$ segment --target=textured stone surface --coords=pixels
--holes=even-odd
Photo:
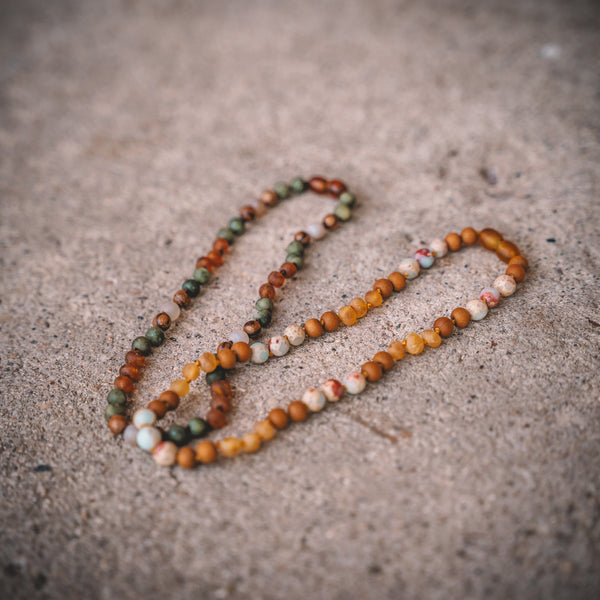
[[[370,2],[10,2],[0,7],[0,316],[2,391],[0,401],[0,593],[1,597],[88,598],[590,598],[599,594],[599,248],[599,16],[593,2],[488,1]],[[131,339],[145,330],[158,304],[171,296],[217,230],[245,201],[276,181],[315,172],[344,178],[361,198],[352,220],[309,251],[306,267],[284,293],[270,331],[334,308],[372,283],[425,241],[468,225],[497,227],[530,258],[531,273],[518,292],[483,320],[419,357],[411,357],[358,399],[345,400],[281,435],[263,452],[192,472],[158,468],[150,458],[112,438],[102,420],[106,396]],[[473,248],[440,263],[351,330],[331,334],[263,367],[243,368],[231,379],[238,391],[229,433],[242,433],[258,417],[329,376],[343,376],[393,339],[424,328],[492,282],[501,269],[493,256]],[[182,365],[248,319],[259,285],[282,258],[291,233],[325,213],[325,199],[307,196],[279,206],[239,242],[213,284],[152,360],[135,400],[139,405],[176,376]],[[198,386],[178,413],[179,420],[205,411],[208,393]]]

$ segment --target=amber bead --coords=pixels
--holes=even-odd
[[[153,325],[159,328],[163,331],[168,330],[171,324],[171,320],[170,316],[166,313],[159,313],[154,317],[153,321]]]
[[[340,320],[336,313],[332,311],[326,311],[321,317],[320,321],[327,332],[336,331],[340,324]]]
[[[223,411],[216,408],[211,408],[207,413],[205,419],[210,426],[214,429],[220,429],[226,425],[226,417]]]
[[[182,308],[189,308],[191,304],[191,299],[185,290],[178,290],[173,297],[173,301]]]
[[[257,422],[254,427],[254,432],[258,434],[263,441],[269,441],[275,436],[276,430],[268,419],[261,421]]]
[[[520,255],[520,251],[518,247],[513,243],[509,241],[505,240],[500,243],[496,249],[496,254],[502,262],[507,263],[514,257]]]
[[[526,274],[525,269],[521,266],[516,264],[509,265],[504,274],[511,276],[518,282],[522,282],[525,278]]]
[[[402,342],[398,341],[394,341],[389,345],[388,350],[389,354],[392,356],[394,360],[401,360],[405,356],[406,348]]]
[[[297,269],[296,265],[290,262],[286,262],[281,265],[279,272],[287,279],[288,279],[292,277],[297,273]]]
[[[383,298],[381,292],[378,290],[369,290],[365,295],[365,301],[373,307],[379,307],[383,302]]]
[[[515,256],[509,260],[509,266],[514,264],[522,266],[526,271],[528,268],[528,263],[527,259],[523,256],[521,255],[517,255],[519,256]]]
[[[419,354],[423,351],[425,344],[423,338],[419,335],[415,333],[410,333],[406,339],[406,349],[409,353],[414,355]]]
[[[351,326],[355,324],[357,320],[358,316],[355,310],[352,306],[344,306],[340,308],[338,313],[338,317],[343,324],[347,326]]]
[[[212,250],[207,253],[207,257],[212,261],[215,266],[220,266],[222,265],[224,261],[223,256],[221,252],[214,250]]]
[[[299,401],[294,401],[289,404],[288,409],[288,413],[291,420],[295,422],[302,422],[306,420],[308,416],[308,408],[303,402]]]
[[[195,460],[198,462],[207,464],[215,461],[217,457],[217,451],[215,446],[213,442],[209,440],[203,440],[196,446],[195,453]]]
[[[323,194],[327,191],[328,187],[328,183],[326,179],[320,176],[315,176],[310,179],[308,183],[310,190],[318,194]]]
[[[256,211],[255,210],[252,206],[246,205],[247,206],[243,206],[240,210],[240,217],[244,222],[248,222],[253,220],[254,219],[256,215]]]
[[[108,426],[110,430],[113,434],[120,434],[124,430],[127,425],[127,419],[124,415],[116,414],[110,418],[108,422]]]
[[[231,408],[231,398],[227,396],[219,396],[211,398],[210,405],[211,409],[216,409],[222,412],[228,412]]]
[[[472,227],[468,227],[463,229],[461,233],[461,238],[462,242],[466,245],[470,245],[474,244],[477,240],[477,233]]]
[[[487,250],[491,251],[495,251],[498,246],[503,240],[503,236],[497,231],[490,228],[486,228],[479,232],[479,242],[482,247]]]
[[[250,320],[244,324],[243,329],[248,336],[253,337],[259,334],[261,330],[261,324],[256,320]]]
[[[259,450],[261,445],[261,439],[259,435],[255,432],[251,432],[244,435],[241,441],[241,448],[244,452],[249,453],[253,453]]]
[[[199,365],[202,370],[207,373],[211,373],[216,369],[218,365],[218,361],[215,355],[209,352],[204,352],[199,358]]]
[[[184,446],[178,450],[176,457],[176,461],[179,466],[183,468],[190,469],[194,467],[196,462],[195,453],[193,449],[188,446]]]
[[[225,380],[220,380],[212,383],[210,387],[211,398],[221,397],[225,396],[227,397],[231,397],[232,393],[231,385]]]
[[[451,319],[447,317],[440,317],[436,319],[433,325],[434,329],[439,329],[439,334],[443,337],[448,337],[452,334],[454,329],[454,325]]]
[[[327,186],[327,190],[330,195],[337,198],[345,191],[348,189],[345,183],[339,180],[329,180]]]
[[[201,256],[203,257],[198,258],[196,264],[196,269],[204,267],[205,268],[209,271],[211,272],[214,270],[215,266],[213,262],[206,256]]]
[[[445,238],[446,244],[447,242],[448,248],[452,251],[458,251],[461,247],[461,240],[460,236],[456,233],[449,233]]]
[[[392,295],[393,291],[394,291],[394,287],[392,283],[389,279],[381,278],[376,281],[373,286],[373,290],[379,290],[383,298],[387,298]]]
[[[388,276],[388,280],[392,283],[393,287],[396,292],[400,291],[405,288],[406,283],[406,279],[401,273],[397,272],[393,272]]]
[[[439,334],[432,330],[424,330],[421,334],[421,336],[426,345],[430,347],[435,348],[439,347],[441,343],[441,338]]]
[[[394,364],[394,359],[390,353],[385,351],[381,351],[374,354],[373,361],[377,363],[386,371],[390,370]]]
[[[128,377],[133,381],[138,381],[140,376],[140,369],[130,364],[126,364],[120,367],[119,374]]]
[[[190,389],[189,383],[185,380],[182,379],[171,382],[170,390],[176,393],[179,397],[183,397],[189,393]]]
[[[237,358],[240,362],[245,362],[251,358],[252,351],[248,343],[242,342],[237,342],[232,345],[231,349],[235,354]]]
[[[132,392],[134,388],[133,382],[128,376],[120,375],[115,379],[114,384],[114,388],[120,389],[124,392],[128,394]]]
[[[285,277],[278,271],[272,271],[268,277],[268,283],[274,287],[279,288],[283,286],[285,282]]]
[[[470,313],[465,308],[459,307],[452,310],[451,317],[454,321],[457,327],[464,328],[469,324],[470,320]]]
[[[323,334],[323,327],[321,323],[316,318],[312,318],[307,320],[304,326],[306,332],[308,336],[312,338],[316,338]]]
[[[268,418],[272,425],[277,429],[282,429],[286,427],[289,421],[288,415],[286,413],[282,408],[274,408],[269,412]]]
[[[165,402],[168,406],[168,410],[175,410],[179,405],[180,400],[177,394],[171,390],[168,390],[161,393],[158,400]]]
[[[272,300],[275,298],[275,291],[274,287],[270,284],[268,283],[264,283],[259,289],[259,296],[268,298]]]
[[[228,250],[229,246],[229,242],[224,238],[217,237],[213,243],[213,250],[218,252],[222,255]]]
[[[158,419],[163,418],[169,409],[169,405],[165,402],[160,400],[153,400],[147,404],[147,408],[155,413]]]
[[[221,367],[227,370],[231,369],[235,366],[237,359],[236,354],[230,349],[225,348],[221,350],[217,353],[217,358]]]
[[[381,366],[379,363],[372,361],[368,361],[361,366],[361,372],[364,377],[370,382],[374,382],[378,380],[382,377],[383,371]]]
[[[358,318],[361,318],[367,314],[368,310],[368,306],[366,301],[361,298],[357,297],[350,302],[350,306],[354,309]]]
[[[307,246],[310,242],[310,238],[309,234],[303,231],[298,231],[294,236],[294,241],[296,241],[300,242],[303,246]]]
[[[141,367],[145,366],[146,357],[138,351],[136,350],[131,350],[126,353],[125,360],[126,363],[136,367]]]

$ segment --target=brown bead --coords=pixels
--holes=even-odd
[[[459,235],[455,233],[449,233],[445,238],[446,244],[447,242],[448,248],[452,251],[458,251],[461,247],[461,239]]]
[[[521,255],[517,255],[519,256],[515,256],[509,260],[509,266],[514,265],[518,265],[523,267],[523,269],[527,270],[528,266],[528,262],[526,258]]]
[[[457,327],[464,328],[469,324],[470,320],[470,313],[465,308],[459,307],[452,310],[451,317],[454,321]]]
[[[505,274],[513,277],[517,282],[521,282],[525,279],[526,273],[523,267],[519,265],[513,264],[514,265],[509,265],[505,272]]]
[[[230,341],[222,341],[217,348],[217,353],[222,350],[225,349],[231,349],[232,347],[232,342]]]
[[[292,277],[297,273],[297,269],[296,265],[290,262],[285,262],[280,267],[279,271],[284,277],[284,278],[288,279]]]
[[[276,429],[282,429],[286,427],[288,423],[289,419],[287,413],[281,408],[274,408],[269,412],[268,419],[271,423]]]
[[[291,420],[295,422],[302,422],[306,420],[308,416],[308,408],[303,402],[299,401],[294,401],[289,404],[288,409],[288,413]]]
[[[133,381],[138,381],[140,377],[140,369],[130,364],[126,364],[120,367],[119,374],[128,377]]]
[[[231,369],[235,366],[237,359],[236,355],[231,349],[225,348],[217,352],[217,358],[222,368],[227,370]]]
[[[373,358],[374,362],[379,364],[386,372],[391,369],[395,363],[394,358],[388,352],[384,351],[380,351],[375,354]]]
[[[323,334],[323,327],[319,320],[314,318],[310,318],[312,319],[307,320],[304,326],[306,332],[308,336],[312,338],[316,338]]]
[[[272,271],[268,277],[268,281],[273,287],[278,288],[282,287],[285,282],[285,277],[278,271]]]
[[[132,392],[134,388],[134,383],[130,378],[126,376],[120,375],[114,381],[114,387],[123,391],[128,394]]]
[[[248,336],[253,337],[259,334],[262,328],[260,323],[256,320],[250,320],[244,324],[243,329]]]
[[[372,361],[368,361],[361,366],[361,372],[366,379],[370,382],[374,382],[380,379],[383,373],[381,365],[376,362]]]
[[[198,258],[196,264],[196,268],[200,268],[203,267],[211,272],[215,269],[215,264],[207,256],[203,256]]]
[[[211,409],[216,409],[224,413],[229,411],[231,408],[231,399],[226,396],[220,396],[211,399],[210,403]]]
[[[448,337],[452,334],[454,329],[454,325],[451,319],[447,317],[440,317],[436,319],[433,325],[434,330],[439,328],[439,334],[443,337]]]
[[[308,245],[310,241],[310,237],[309,234],[303,231],[298,231],[294,236],[294,241],[298,241],[304,245],[304,247]]]
[[[327,190],[328,187],[326,179],[320,176],[315,176],[310,179],[308,183],[310,190],[318,194],[324,194]]]
[[[279,201],[279,198],[274,190],[265,190],[262,194],[260,198],[263,203],[268,207],[272,207],[277,205]]]
[[[171,320],[170,316],[166,313],[159,313],[154,317],[153,321],[153,325],[159,328],[164,331],[168,330],[171,324]]]
[[[472,227],[468,227],[463,229],[461,233],[461,237],[462,241],[465,245],[470,245],[474,244],[477,240],[477,233]]]
[[[244,222],[248,222],[253,220],[255,218],[256,212],[254,208],[252,206],[246,205],[247,206],[243,206],[240,210],[240,217]]]
[[[251,358],[252,351],[248,343],[242,342],[237,342],[232,345],[231,350],[236,354],[237,360],[241,362],[245,362]]]
[[[271,284],[267,283],[261,285],[259,289],[259,293],[260,297],[266,297],[272,300],[275,298],[275,289]]]
[[[209,440],[203,440],[196,446],[195,451],[195,461],[206,464],[211,463],[215,461],[217,457],[217,451],[215,446],[213,442]]]
[[[194,467],[196,462],[196,453],[192,448],[188,446],[184,446],[178,450],[176,457],[177,464],[181,467],[186,469],[190,469]]]
[[[226,417],[223,411],[216,408],[211,408],[207,413],[205,419],[210,426],[214,429],[219,429],[225,426],[227,421]]]
[[[389,281],[391,281],[395,291],[400,291],[405,288],[406,283],[406,279],[401,273],[397,272],[392,272],[388,277]]]
[[[513,243],[509,241],[505,240],[500,243],[496,249],[496,254],[502,262],[507,263],[514,257],[520,255],[520,251],[518,247]]]
[[[220,266],[222,265],[224,261],[222,253],[216,250],[212,250],[207,253],[207,256],[215,266]]]
[[[324,217],[324,218],[322,222],[324,227],[328,230],[331,231],[336,229],[339,225],[339,221],[337,217],[333,214],[329,214]]]
[[[108,426],[111,432],[116,435],[121,433],[127,425],[127,418],[123,415],[116,414],[112,416],[108,422]]]
[[[232,397],[232,392],[231,385],[225,380],[218,380],[220,381],[213,382],[210,387],[211,398],[226,397]]]
[[[148,403],[147,408],[155,413],[158,419],[163,418],[169,409],[169,405],[165,402],[160,400],[155,399]]]
[[[182,290],[177,291],[173,297],[173,301],[177,304],[182,308],[189,308],[191,304],[191,299],[185,290],[181,289]]]
[[[392,295],[394,289],[394,285],[389,279],[381,278],[376,281],[373,286],[373,290],[379,290],[383,298],[387,298]]]
[[[484,228],[479,234],[479,242],[481,246],[487,250],[491,251],[495,251],[498,246],[503,240],[503,236],[497,231],[491,228]]]
[[[345,183],[339,180],[328,180],[327,190],[330,195],[336,198],[338,198],[343,192],[347,190],[347,187]]]
[[[175,410],[179,405],[180,401],[179,397],[176,393],[171,390],[163,391],[159,396],[158,400],[164,402],[168,405],[168,410]]]
[[[145,366],[146,358],[139,351],[135,350],[131,350],[126,353],[125,362],[132,365],[136,367],[141,367]]]
[[[322,315],[320,320],[326,331],[331,332],[329,331],[334,331],[338,328],[340,324],[340,320],[338,316],[335,312],[331,311],[327,311]]]
[[[213,250],[218,252],[222,255],[228,250],[229,246],[229,244],[227,240],[223,238],[216,238],[213,244]]]

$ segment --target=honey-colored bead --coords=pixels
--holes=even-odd
[[[388,347],[388,352],[392,357],[396,361],[401,360],[405,355],[406,349],[405,344],[399,341],[393,341]]]
[[[297,273],[297,269],[296,265],[290,262],[286,262],[281,265],[279,270],[282,275],[287,279],[291,278]]]
[[[312,319],[307,320],[304,326],[306,332],[308,336],[312,338],[316,338],[323,334],[323,327],[319,321],[314,318],[310,318]]]
[[[275,289],[270,283],[266,283],[261,285],[259,289],[259,295],[261,298],[264,297],[268,298],[272,300],[275,298]]]
[[[339,309],[338,316],[342,323],[347,326],[351,326],[355,324],[357,320],[358,316],[356,312],[352,306],[344,306]]]
[[[111,417],[108,422],[108,426],[111,432],[116,435],[122,433],[127,425],[127,419],[124,415],[116,414]]]
[[[379,290],[383,298],[387,298],[393,294],[394,288],[393,283],[389,279],[381,278],[376,281],[373,286],[373,290]]]
[[[453,310],[451,314],[451,317],[454,321],[457,327],[464,328],[469,324],[471,317],[469,311],[462,307],[458,307]]]
[[[217,237],[213,243],[213,250],[218,252],[222,255],[228,250],[229,246],[229,242],[224,238]]]
[[[191,299],[185,290],[182,289],[177,291],[173,297],[173,302],[181,308],[189,308],[191,304]]]
[[[339,225],[339,221],[337,217],[333,214],[329,214],[324,217],[323,221],[323,225],[327,230],[332,231],[336,229]]]
[[[200,367],[195,363],[188,363],[183,367],[182,372],[183,377],[188,381],[194,381],[199,377],[200,373]]]
[[[458,251],[461,247],[461,240],[460,236],[456,233],[449,233],[445,238],[446,244],[447,242],[448,248],[452,251]]]
[[[439,334],[443,337],[448,337],[452,334],[454,329],[454,325],[451,319],[447,317],[440,317],[436,319],[433,325],[434,329],[439,329]]]
[[[479,234],[479,242],[482,247],[487,250],[494,252],[503,239],[503,236],[497,231],[493,229],[489,228],[484,228]]]
[[[273,408],[268,415],[268,419],[271,423],[276,429],[282,429],[286,427],[289,421],[287,413],[281,408]]]
[[[199,358],[199,365],[201,370],[207,373],[211,373],[215,370],[219,363],[217,357],[213,353],[205,352]]]
[[[337,198],[344,192],[346,191],[347,187],[345,183],[339,180],[329,180],[328,183],[327,188],[329,195]]]
[[[214,250],[212,250],[207,253],[207,256],[212,262],[215,266],[220,266],[222,265],[224,261],[223,256],[221,252]]]
[[[133,381],[138,381],[140,377],[140,372],[139,368],[127,363],[120,367],[119,374],[120,375],[128,377]]]
[[[393,287],[396,292],[400,291],[405,288],[406,283],[406,279],[401,273],[397,272],[392,272],[388,277],[389,281],[392,283]]]
[[[261,439],[259,435],[255,432],[251,432],[244,435],[241,441],[241,449],[246,453],[252,453],[256,452],[260,449],[261,443]]]
[[[526,274],[525,269],[521,266],[516,264],[509,265],[504,274],[511,276],[518,282],[522,282],[525,278]]]
[[[336,331],[340,324],[340,320],[334,311],[328,311],[322,314],[320,321],[327,332]]]
[[[528,266],[528,262],[526,258],[521,255],[517,255],[519,256],[515,256],[509,260],[509,266],[516,265],[522,266],[524,270],[527,270]]]
[[[389,371],[394,365],[394,359],[390,353],[385,351],[381,351],[374,354],[373,361],[379,364],[385,371]]]
[[[382,377],[383,370],[380,364],[376,362],[372,361],[368,361],[361,366],[361,372],[365,379],[370,382],[374,382],[378,380]]]
[[[174,380],[170,386],[170,390],[176,393],[180,398],[188,394],[190,387],[188,382],[184,380]]]
[[[217,448],[221,455],[228,458],[232,458],[238,454],[241,448],[241,442],[238,438],[234,437],[227,437],[217,442]]]
[[[123,375],[119,375],[114,381],[114,387],[121,390],[127,394],[131,393],[134,388],[134,384],[132,380],[128,377]]]
[[[248,343],[242,342],[237,342],[232,345],[231,349],[235,354],[237,358],[240,362],[245,362],[250,359],[252,352],[250,347]]]
[[[365,295],[365,301],[372,306],[376,307],[380,306],[383,302],[383,298],[381,292],[378,290],[369,290]]]
[[[202,463],[206,464],[211,463],[215,461],[217,457],[217,451],[215,446],[213,442],[209,440],[203,440],[196,446],[195,453],[195,457],[196,461]]]
[[[461,233],[461,238],[462,242],[466,245],[470,245],[474,244],[477,240],[477,233],[472,227],[468,227],[463,229]]]
[[[190,469],[194,467],[196,462],[196,458],[194,450],[188,446],[184,446],[178,450],[176,457],[176,461],[179,466],[186,469]]]
[[[126,353],[125,358],[126,363],[139,368],[145,366],[146,357],[138,351],[136,350],[131,350]]]
[[[235,366],[237,359],[236,354],[230,349],[221,349],[217,354],[217,358],[219,363],[223,368],[227,370],[231,369]]]
[[[426,345],[433,348],[436,348],[440,346],[442,340],[439,334],[432,330],[424,330],[421,334],[421,336]]]
[[[165,402],[156,399],[148,402],[147,408],[155,413],[158,419],[163,418],[169,409],[169,405]]]
[[[520,255],[520,251],[518,247],[513,243],[509,241],[505,240],[500,243],[496,249],[496,254],[502,262],[507,263],[516,256]]]
[[[354,309],[358,318],[362,318],[367,314],[368,310],[368,306],[366,301],[362,298],[356,297],[350,303],[350,307]]]
[[[164,313],[159,313],[154,317],[153,321],[153,325],[159,328],[164,331],[168,330],[171,324],[171,319],[168,314],[163,312]]]
[[[205,419],[208,424],[214,429],[220,429],[226,425],[226,417],[223,411],[216,408],[211,408],[207,413]]]
[[[262,420],[264,421],[257,422],[254,427],[254,432],[258,434],[263,441],[268,441],[272,439],[275,435],[276,431],[275,429],[269,420]]]
[[[288,413],[291,420],[295,422],[302,422],[306,420],[308,416],[308,409],[304,403],[300,401],[294,401],[289,404],[288,409]]]
[[[422,337],[415,333],[412,333],[407,336],[406,341],[406,350],[411,354],[415,355],[420,354],[423,350],[425,345],[424,341]]]
[[[180,400],[179,396],[175,392],[171,390],[163,391],[159,396],[158,400],[164,402],[168,405],[168,410],[175,410],[179,406]]]
[[[327,191],[328,185],[326,179],[320,176],[313,176],[308,183],[310,190],[318,194],[323,194]]]
[[[278,271],[272,271],[268,277],[268,283],[274,287],[279,288],[283,286],[285,282],[285,277]]]
[[[259,334],[262,328],[261,323],[256,320],[250,320],[243,325],[243,330],[249,337],[253,337]]]
[[[196,269],[204,268],[211,272],[215,269],[215,265],[212,260],[209,259],[208,256],[202,256],[197,259],[196,265]]]
[[[262,193],[260,199],[264,205],[271,207],[275,206],[280,201],[275,191],[271,190],[267,190]]]

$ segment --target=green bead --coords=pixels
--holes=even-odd
[[[202,437],[208,434],[210,427],[208,423],[203,419],[198,417],[190,420],[188,424],[188,428],[191,436],[195,438]]]
[[[183,426],[174,424],[170,426],[167,435],[168,439],[176,444],[176,445],[181,446],[187,443],[189,437],[187,429]]]
[[[340,195],[339,200],[340,203],[349,207],[351,207],[355,204],[356,200],[356,198],[354,194],[350,192],[346,191]]]
[[[279,182],[274,185],[274,188],[273,188],[279,199],[287,199],[290,195],[290,189],[288,185],[284,182]]]
[[[187,279],[182,285],[182,289],[186,291],[188,295],[192,298],[198,296],[201,287],[199,282],[194,279]]]
[[[307,182],[303,179],[299,177],[296,177],[291,181],[290,186],[294,194],[300,194],[306,190],[307,186]]]
[[[286,257],[286,262],[290,262],[294,264],[297,268],[299,271],[303,266],[303,257],[299,255],[295,254],[288,254]]]
[[[106,408],[104,413],[106,421],[109,421],[112,417],[116,415],[120,415],[125,413],[125,406],[116,406],[112,404],[108,404]]]
[[[163,344],[165,340],[165,336],[163,331],[157,327],[153,327],[148,329],[145,336],[153,346],[157,347]]]
[[[193,275],[194,280],[195,280],[201,284],[205,284],[209,281],[211,274],[209,270],[204,267],[196,268]]]
[[[236,235],[242,235],[245,230],[245,225],[243,220],[237,217],[230,220],[228,224],[229,229]]]
[[[125,407],[127,402],[127,396],[123,390],[115,388],[108,393],[107,400],[110,405],[120,407]]]
[[[302,243],[298,241],[293,241],[287,246],[286,251],[289,254],[294,254],[302,256],[304,253],[304,247]]]
[[[259,311],[273,311],[274,307],[274,303],[270,298],[266,297],[262,297],[257,300],[255,304],[255,308]]]
[[[340,221],[344,222],[349,220],[351,216],[351,211],[350,206],[340,203],[334,209],[333,213]]]
[[[222,228],[217,232],[217,237],[222,238],[224,238],[229,244],[233,244],[235,240],[235,237],[231,229],[227,228]]]
[[[253,319],[258,321],[261,325],[263,327],[267,326],[271,321],[272,317],[271,311],[263,310],[256,310],[253,315]]]
[[[134,339],[132,343],[132,349],[139,351],[142,355],[146,356],[150,354],[152,350],[152,345],[150,341],[147,337],[141,336]]]
[[[206,381],[208,385],[212,385],[214,382],[226,379],[226,371],[219,365],[213,372],[207,373],[206,377]]]

